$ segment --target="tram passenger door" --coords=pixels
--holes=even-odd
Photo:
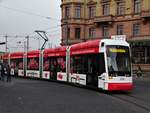
[[[98,88],[102,88],[103,90],[104,86],[105,77],[105,73],[101,74],[103,75],[98,76]]]
[[[57,80],[57,59],[55,58],[51,58],[50,63],[51,68],[50,71],[50,79],[55,80]]]
[[[89,55],[87,60],[88,64],[88,68],[87,77],[87,84],[90,86],[98,87],[98,72],[97,71],[98,67],[97,66],[96,55]]]
[[[104,53],[100,53],[99,62],[100,67],[99,65],[99,70],[98,83],[98,88],[100,88],[104,89],[105,85],[106,75],[107,75],[106,71],[105,66]]]

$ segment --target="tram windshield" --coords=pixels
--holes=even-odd
[[[120,77],[121,76],[125,76],[124,75],[123,73],[128,74],[130,74],[131,68],[130,62],[129,47],[123,46],[107,46],[107,57],[108,67],[109,73],[121,73]]]

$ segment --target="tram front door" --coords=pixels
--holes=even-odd
[[[101,74],[103,75],[98,76],[98,88],[100,88],[104,89],[105,85],[104,87],[105,79],[105,73]]]

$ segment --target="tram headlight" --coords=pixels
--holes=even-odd
[[[117,77],[118,75],[115,73],[109,75],[109,79],[113,79],[113,77]]]
[[[113,77],[111,76],[109,76],[109,79],[113,79]]]
[[[109,79],[113,79],[113,74],[110,74],[109,77]]]

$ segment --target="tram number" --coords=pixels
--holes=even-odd
[[[121,81],[126,80],[124,78],[120,78]]]

